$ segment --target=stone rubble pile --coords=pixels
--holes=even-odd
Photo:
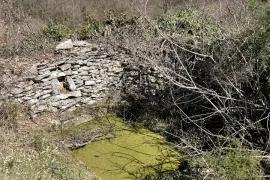
[[[164,89],[164,81],[162,76],[156,69],[146,65],[139,65],[133,61],[123,53],[118,52],[104,46],[91,44],[84,42],[68,40],[59,44],[56,50],[59,51],[69,51],[66,55],[62,56],[59,61],[52,63],[45,62],[34,65],[33,76],[24,78],[24,80],[17,83],[10,88],[10,96],[30,106],[32,118],[39,113],[48,111],[53,112],[71,110],[82,105],[91,105],[96,103],[108,96],[113,96],[112,92],[117,92],[122,91],[127,94],[144,94],[144,96],[154,96]]]
[[[136,63],[131,63],[124,67],[123,79],[122,81],[124,89],[125,94],[131,96],[136,99],[143,98],[155,97],[161,93],[165,91],[165,87],[167,87],[169,83],[164,80],[164,76],[160,73],[158,69],[146,64],[136,65]]]
[[[52,64],[42,63],[36,65],[36,76],[25,78],[25,81],[19,83],[11,89],[11,95],[20,101],[30,105],[32,114],[34,116],[38,113],[46,111],[55,112],[62,110],[66,110],[75,106],[79,106],[83,104],[94,104],[109,94],[109,91],[119,90],[121,86],[121,79],[123,71],[120,59],[125,59],[119,54],[114,52],[108,53],[104,47],[101,47],[88,45],[88,47],[83,48],[78,51],[77,52],[64,57],[58,62]]]

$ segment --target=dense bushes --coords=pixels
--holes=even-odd
[[[193,37],[200,38],[200,39],[204,37],[211,38],[216,38],[221,35],[222,31],[221,28],[208,21],[211,19],[201,12],[194,10],[185,10],[178,14],[167,14],[163,15],[158,18],[158,24],[160,29],[170,34],[185,34],[185,35],[189,34],[193,36]]]
[[[251,174],[257,174],[255,178],[260,179],[259,160],[254,158],[247,150],[239,151],[234,146],[231,151],[224,150],[231,146],[229,142],[236,138],[240,143],[240,147],[265,151],[269,154],[268,141],[269,98],[265,90],[269,81],[269,66],[267,62],[269,57],[269,21],[269,15],[267,10],[258,6],[253,15],[252,25],[235,30],[233,26],[229,29],[221,27],[206,16],[201,20],[196,11],[187,11],[177,15],[165,15],[157,21],[159,42],[154,40],[146,42],[136,42],[135,54],[140,57],[140,61],[144,60],[151,63],[151,65],[160,70],[164,76],[166,81],[170,82],[165,91],[154,98],[146,100],[131,99],[130,109],[132,116],[138,116],[137,120],[164,134],[168,140],[180,146],[191,150],[190,154],[203,154],[210,151],[211,158],[217,159],[210,162],[214,176],[220,179],[248,179]],[[246,159],[239,158],[240,154],[246,155]],[[247,172],[246,169],[254,169],[254,172]],[[218,156],[214,155],[217,148],[219,152]],[[209,168],[209,164],[205,162],[205,166]],[[247,165],[242,170],[241,165]],[[229,175],[232,169],[236,171]]]

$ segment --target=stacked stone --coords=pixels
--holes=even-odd
[[[20,82],[17,86],[11,89],[12,96],[22,102],[29,104],[31,107],[31,111],[33,116],[41,112],[47,111],[54,112],[61,110],[66,110],[84,104],[94,104],[106,96],[112,90],[118,90],[121,86],[121,79],[123,71],[121,64],[121,55],[115,52],[108,53],[103,47],[85,48],[83,53],[78,53],[75,55],[70,54],[69,56],[64,57],[58,62],[52,64],[42,63],[36,65],[37,71],[36,76],[27,78],[24,82]]]
[[[34,76],[25,78],[24,81],[20,82],[14,87],[11,88],[11,96],[24,103],[30,104],[32,117],[39,113],[48,111],[53,112],[71,110],[77,107],[85,104],[90,105],[94,104],[101,100],[113,91],[118,91],[123,89],[125,94],[134,96],[141,95],[145,97],[156,96],[165,90],[165,86],[168,84],[158,69],[148,64],[139,65],[139,63],[133,61],[123,53],[108,50],[103,46],[99,46],[83,42],[76,42],[68,41],[58,45],[57,50],[68,50],[68,55],[63,56],[60,60],[54,63],[40,63],[35,65]]]
[[[142,95],[146,97],[151,96],[155,96],[161,92],[165,90],[166,83],[162,74],[158,69],[153,67],[149,64],[145,64],[139,65],[139,66],[133,63],[134,64],[128,64],[125,68],[124,66],[123,80],[123,84],[125,91],[126,94],[131,95]]]

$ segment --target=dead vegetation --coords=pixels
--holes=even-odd
[[[68,150],[53,136],[49,133],[50,129],[47,128],[44,122],[42,127],[32,122],[28,117],[26,108],[18,103],[7,99],[1,100],[0,113],[0,139],[1,143],[0,154],[0,178],[4,180],[7,179],[24,179],[26,180],[30,178],[35,179],[90,179],[94,180],[98,178],[87,168],[73,158]]]
[[[251,4],[249,0],[218,1],[210,0],[198,1],[200,0],[168,0],[148,1],[134,0],[130,1],[118,0],[115,1],[105,0],[100,1],[96,0],[89,1],[83,0],[76,1],[62,0],[57,1],[41,0],[2,0],[0,6],[0,54],[5,57],[17,55],[32,56],[42,55],[48,53],[52,53],[55,46],[55,42],[66,38],[90,38],[98,32],[104,35],[103,29],[108,27],[100,27],[99,21],[110,21],[110,10],[114,11],[116,16],[112,17],[122,21],[125,17],[133,16],[142,17],[146,15],[151,18],[156,18],[165,13],[177,13],[187,9],[196,9],[208,16],[217,24],[232,31],[238,31],[253,24],[252,14],[250,10],[250,6],[255,9],[259,6],[257,2]],[[47,35],[43,33],[48,31],[50,36]]]
[[[73,1],[61,0],[57,1],[11,0],[2,0],[0,7],[0,49],[0,53],[6,56],[15,55],[35,55],[41,53],[52,52],[53,43],[66,38],[86,38],[112,44],[122,48],[140,63],[146,62],[158,69],[170,85],[152,101],[142,101],[130,102],[130,113],[138,121],[164,135],[176,147],[186,148],[186,163],[178,171],[161,174],[159,178],[214,179],[259,179],[264,176],[258,156],[262,155],[268,157],[269,151],[269,66],[269,38],[269,13],[267,2],[256,0],[234,0],[230,1],[218,0],[197,0],[129,1]],[[16,128],[17,116],[17,107],[6,102],[0,109],[2,114],[0,124],[8,129]],[[12,161],[7,166],[14,167]],[[263,172],[267,174],[267,165]],[[52,167],[46,166],[47,170]]]

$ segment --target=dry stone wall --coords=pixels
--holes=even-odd
[[[155,96],[160,91],[164,90],[164,82],[161,75],[156,69],[143,65],[138,65],[138,63],[131,63],[132,61],[130,57],[105,46],[91,44],[87,43],[82,46],[80,42],[80,46],[68,46],[73,49],[66,50],[67,54],[62,56],[57,62],[51,63],[45,62],[34,65],[34,69],[32,75],[29,77],[24,77],[22,81],[15,83],[10,89],[10,96],[30,106],[32,116],[45,111],[53,112],[71,110],[82,105],[91,105],[96,103],[115,92],[122,90],[126,93],[135,95],[140,94]]]
[[[123,72],[122,62],[121,61],[125,59],[122,55],[113,51],[109,52],[106,48],[95,45],[88,46],[74,50],[67,55],[62,57],[60,61],[50,64],[45,62],[35,65],[36,69],[32,77],[28,77],[24,78],[24,81],[20,82],[11,88],[10,95],[20,101],[30,105],[32,114],[33,116],[41,112],[48,111],[55,112],[61,110],[65,110],[85,104],[93,104],[97,102],[113,91],[119,90],[122,84],[121,80]]]
[[[136,63],[129,63],[124,69],[123,77],[122,82],[123,89],[126,95],[131,96],[135,99],[143,99],[151,97],[158,97],[156,96],[163,92],[168,85],[165,80],[163,75],[159,71],[158,69],[153,67],[149,64],[141,64],[134,62]]]

